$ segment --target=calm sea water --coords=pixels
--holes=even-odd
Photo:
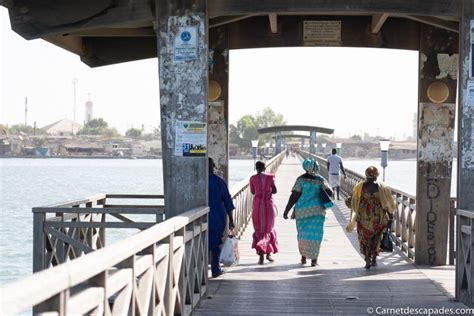
[[[162,173],[162,160],[92,159],[0,159],[0,285],[31,274],[32,268],[32,207],[40,206],[77,199],[103,193],[126,193],[163,194]],[[243,180],[253,171],[253,160],[230,160],[230,175],[229,186],[231,187]],[[135,232],[131,231],[126,233],[113,232],[107,233],[107,242],[110,243]]]
[[[85,197],[103,193],[126,193],[159,194],[163,193],[162,176],[162,160],[61,159],[0,159],[0,285],[31,274],[32,266],[32,207],[46,205]],[[411,194],[415,194],[416,180],[416,161],[390,161],[386,173],[386,182],[393,186]],[[253,160],[231,160],[229,187],[237,184],[253,172]],[[347,168],[363,173],[366,167],[370,165],[379,166],[380,161],[363,160],[365,161],[347,160],[344,163]],[[133,233],[135,231],[125,232],[107,232],[107,244]]]
[[[412,195],[416,195],[416,160],[402,160],[400,161],[389,161],[385,171],[385,182],[389,185],[400,190]],[[379,169],[380,173],[379,179],[382,180],[382,168],[380,165],[380,160],[345,160],[343,163],[345,167],[360,173],[364,175],[365,169],[369,166],[375,166]],[[451,189],[451,195],[452,197],[456,196],[456,172],[457,164],[455,160],[453,163],[453,173]]]

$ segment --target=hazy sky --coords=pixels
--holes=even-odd
[[[284,115],[289,124],[307,124],[335,128],[337,136],[347,136],[365,131],[375,134],[378,128],[380,136],[411,136],[413,115],[417,107],[417,79],[418,53],[414,51],[346,48],[279,48],[230,51],[230,121],[234,122],[247,113],[254,114],[267,106]],[[81,62],[77,56],[42,40],[26,41],[11,30],[7,10],[0,6],[1,31],[0,36],[1,75],[0,80],[0,124],[24,123],[24,98],[28,96],[28,123],[32,125],[34,120],[41,127],[65,117],[73,118],[73,79],[78,78],[76,119],[80,122],[84,121],[85,105],[89,92],[94,105],[94,116],[103,118],[122,132],[131,126],[140,127],[143,123],[148,130],[160,124],[158,74],[157,59],[152,59],[91,69]]]

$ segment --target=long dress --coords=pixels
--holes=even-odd
[[[363,188],[360,199],[358,211],[357,226],[358,238],[360,246],[360,250],[363,255],[370,258],[378,255],[380,246],[380,243],[384,229],[388,222],[388,217],[382,207],[382,205],[379,192],[370,193]]]
[[[251,191],[254,193],[252,215],[252,220],[254,228],[252,248],[256,249],[257,254],[261,253],[268,254],[278,252],[278,245],[276,233],[274,228],[275,220],[275,207],[272,196],[272,188],[274,185],[274,176],[269,174],[261,173],[260,174],[254,175],[250,178],[250,183]]]
[[[321,243],[323,239],[325,218],[326,214],[325,207],[320,199],[320,192],[324,187],[324,179],[320,176],[312,176],[307,173],[297,178],[292,191],[301,193],[301,195],[296,203],[294,208],[297,230],[297,237],[300,254],[305,257],[313,260],[318,258],[320,250]],[[326,205],[327,208],[332,205]]]

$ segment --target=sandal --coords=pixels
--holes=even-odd
[[[306,264],[307,262],[307,261],[305,256],[302,256],[301,259],[301,264]]]

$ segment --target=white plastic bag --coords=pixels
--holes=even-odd
[[[220,258],[220,262],[224,264],[226,266],[230,266],[236,264],[238,264],[239,258],[238,239],[233,236],[228,236],[225,240],[221,251]]]

